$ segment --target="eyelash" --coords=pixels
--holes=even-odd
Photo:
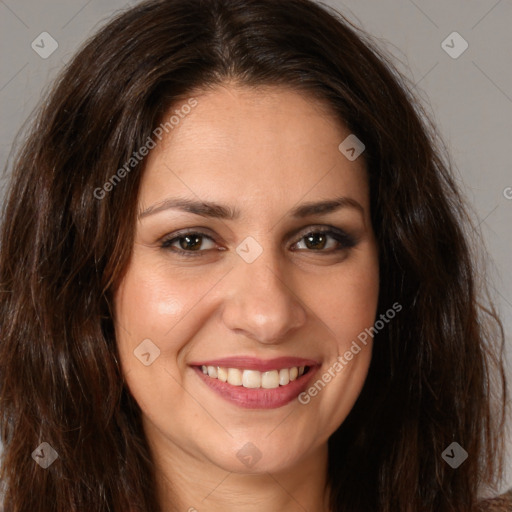
[[[330,228],[311,230],[304,233],[294,245],[303,240],[308,236],[313,234],[318,235],[328,235],[338,242],[340,246],[334,249],[322,250],[298,249],[304,251],[317,253],[332,254],[354,247],[357,243],[357,239],[345,232],[336,228]],[[176,233],[170,237],[162,240],[160,248],[169,250],[181,256],[188,257],[200,257],[210,250],[188,251],[171,246],[172,244],[190,235],[198,235],[208,239],[215,243],[215,239],[203,232],[190,230]]]

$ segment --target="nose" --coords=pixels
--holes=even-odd
[[[285,273],[280,268],[277,255],[272,255],[270,250],[264,250],[258,259],[250,264],[242,260],[237,262],[236,267],[229,275],[228,296],[225,302],[222,316],[224,324],[233,331],[264,344],[274,344],[284,340],[293,332],[304,325],[307,317],[305,308],[294,292],[292,283],[287,279]]]

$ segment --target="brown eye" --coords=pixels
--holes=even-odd
[[[303,242],[305,247],[298,247],[299,250],[308,249],[306,250],[330,253],[349,248],[355,246],[357,242],[353,237],[342,231],[335,230],[329,229],[331,230],[324,230],[312,231],[303,236],[300,241],[295,244],[296,246]]]
[[[182,254],[195,255],[194,253],[198,253],[197,255],[202,255],[199,254],[215,247],[215,244],[212,238],[203,233],[197,232],[189,232],[175,235],[163,241],[161,245],[162,249],[168,249]],[[203,247],[206,242],[211,243],[210,247]]]
[[[178,241],[181,249],[186,250],[194,250],[199,249],[202,243],[202,235],[186,235],[186,236],[178,238]]]
[[[325,248],[328,238],[324,233],[313,233],[304,237],[305,243],[307,248],[310,249],[320,250]]]

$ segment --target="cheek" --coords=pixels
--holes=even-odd
[[[374,252],[368,252],[364,258],[354,259],[353,263],[346,262],[345,266],[327,278],[320,281],[317,286],[310,288],[308,302],[314,305],[312,309],[317,317],[326,325],[336,342],[340,350],[344,349],[363,331],[374,324],[377,310],[379,291],[379,276],[378,261]]]
[[[158,347],[159,355],[155,365],[173,368],[181,363],[188,349],[187,341],[193,338],[207,321],[211,308],[207,307],[207,296],[220,277],[214,272],[207,275],[203,272],[190,276],[195,270],[189,268],[184,272],[171,268],[167,262],[156,259],[153,254],[136,250],[129,267],[115,295],[116,334],[120,355],[125,369],[137,368],[140,364],[134,356],[134,352],[144,339],[149,339]]]
[[[312,409],[317,420],[323,427],[323,433],[333,433],[349,414],[360,393],[366,379],[371,359],[373,338],[367,333],[375,324],[379,292],[379,271],[376,251],[371,250],[362,254],[351,262],[347,261],[342,271],[337,272],[315,290],[317,308],[315,312],[327,327],[331,335],[330,342],[324,345],[328,354],[326,361],[317,378],[301,396],[299,401]]]
[[[170,287],[168,271],[154,264],[148,265],[134,258],[131,263],[114,297],[115,311],[115,331],[122,370],[129,388],[145,415],[156,421],[161,413],[162,408],[171,410],[171,397],[179,395],[178,384],[169,376],[175,374],[177,359],[182,347],[184,337],[181,327],[186,323],[181,321],[193,301],[193,289],[177,286],[174,280]]]
[[[183,316],[187,308],[188,296],[194,293],[189,289],[188,293],[177,285],[170,286],[165,270],[154,265],[145,265],[134,258],[117,291],[115,297],[116,334],[119,349],[124,364],[130,366],[134,365],[133,352],[144,339],[151,339],[159,349],[161,360],[168,359],[170,355],[175,353],[179,348],[168,341],[177,337],[168,335]],[[167,343],[162,343],[165,338]]]
[[[115,300],[116,308],[116,319],[119,326],[135,336],[155,334],[165,323],[170,328],[173,317],[178,317],[183,308],[183,300],[170,290],[161,279],[149,273],[137,270],[137,265],[132,265],[126,274],[116,294]]]

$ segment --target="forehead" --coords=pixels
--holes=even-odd
[[[313,199],[341,194],[350,195],[363,204],[367,199],[367,180],[363,157],[351,162],[339,151],[338,146],[350,133],[324,102],[304,93],[281,87],[254,88],[235,86],[223,86],[192,96],[197,102],[196,106],[174,119],[175,124],[149,154],[141,186],[140,201],[146,206],[163,199],[166,195],[191,197],[233,204],[233,198],[245,193],[244,202],[246,207],[276,204],[291,205],[302,199]],[[178,101],[164,117],[164,121],[181,109]]]

